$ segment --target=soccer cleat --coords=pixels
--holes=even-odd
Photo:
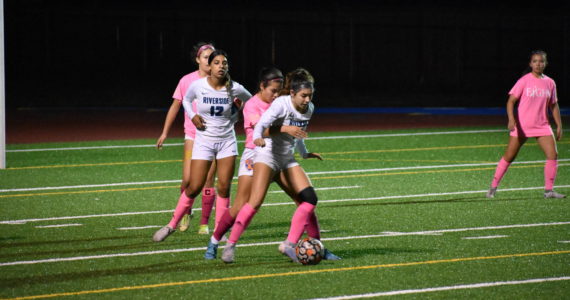
[[[341,260],[342,258],[334,254],[327,249],[324,249],[324,254],[323,259],[326,260]]]
[[[198,234],[205,235],[209,234],[209,229],[208,224],[201,224],[199,227]]]
[[[182,232],[187,231],[190,225],[190,222],[193,217],[193,213],[192,212],[189,214],[185,214],[182,218],[180,222],[179,229]]]
[[[561,194],[554,191],[555,190],[550,190],[546,191],[545,189],[544,198],[566,198],[566,195]]]
[[[496,186],[495,188],[493,188],[491,187],[487,193],[486,196],[488,198],[494,198],[497,190]]]
[[[153,236],[153,241],[158,242],[160,242],[164,240],[176,230],[167,226],[165,226],[163,227],[157,231],[155,233]]]
[[[215,259],[217,255],[217,251],[219,244],[215,244],[210,241],[209,241],[206,252],[205,251],[204,257],[205,259],[210,260]]]
[[[295,245],[291,245],[288,241],[285,241],[281,243],[278,248],[281,253],[286,256],[290,258],[293,262],[298,263],[299,263],[299,261],[296,254]]]
[[[222,254],[222,255],[221,259],[226,263],[233,263],[234,261],[236,244],[234,243],[227,243]]]

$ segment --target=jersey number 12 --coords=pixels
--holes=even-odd
[[[211,106],[210,112],[211,116],[222,116],[223,110],[224,112],[224,107],[222,106]]]

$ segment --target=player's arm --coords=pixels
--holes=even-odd
[[[519,98],[513,95],[509,95],[509,96],[506,107],[508,119],[508,128],[511,132],[512,131],[516,128],[516,120],[514,114],[514,109],[515,105],[519,100]]]
[[[560,113],[560,109],[558,103],[559,102],[555,102],[550,105],[550,107],[554,121],[556,125],[556,139],[557,141],[561,140],[563,133],[562,126],[562,122]]]
[[[271,105],[268,110],[265,111],[257,123],[254,128],[253,137],[254,143],[256,146],[265,147],[265,142],[263,138],[264,133],[267,134],[266,130],[267,130],[271,127],[272,123],[281,117],[284,117],[285,111],[283,107],[279,105]]]
[[[297,139],[295,140],[296,144],[296,148],[299,153],[304,159],[315,158],[320,159],[318,160],[323,160],[322,156],[318,153],[308,152],[308,151],[304,142],[304,139]]]
[[[205,130],[205,122],[201,116],[197,114],[198,113],[193,110],[192,102],[195,100],[196,96],[196,84],[193,83],[187,90],[182,103],[186,112],[191,120],[198,130]]]
[[[163,144],[167,137],[173,123],[180,109],[181,105],[181,101],[177,99],[174,99],[170,107],[166,117],[161,135],[157,141],[156,146],[159,150],[161,148]]]

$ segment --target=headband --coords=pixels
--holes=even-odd
[[[214,46],[210,44],[206,44],[202,46],[198,49],[196,56],[197,57],[199,57],[202,52],[207,49],[210,49],[215,50]]]

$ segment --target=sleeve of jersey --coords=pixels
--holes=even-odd
[[[280,117],[284,112],[283,106],[278,103],[274,102],[269,108],[268,110],[264,112],[260,119],[257,123],[254,129],[253,136],[253,140],[255,140],[262,137],[262,134],[265,129],[270,127],[272,123]]]
[[[237,97],[244,103],[246,103],[252,96],[250,92],[244,87],[240,85],[238,90]]]
[[[308,151],[304,142],[304,139],[296,139],[296,145],[295,145],[298,152],[301,156],[302,157],[305,159],[308,157]]]
[[[194,119],[193,118],[196,114],[197,113],[193,110],[192,103],[194,100],[196,95],[195,92],[195,85],[191,85],[187,90],[182,103],[186,113],[187,113],[190,119]]]

